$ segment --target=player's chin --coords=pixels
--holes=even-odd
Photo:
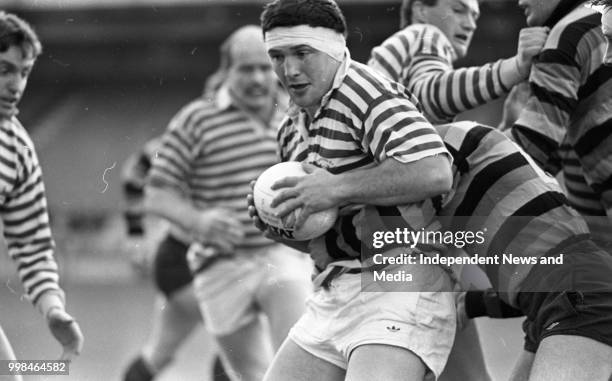
[[[462,43],[455,45],[455,51],[458,59],[464,58],[465,57],[467,53],[468,47],[466,44]]]
[[[18,114],[18,112],[16,108],[12,107],[0,107],[0,118],[9,119]]]

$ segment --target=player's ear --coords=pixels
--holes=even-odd
[[[411,23],[427,23],[427,17],[428,9],[429,7],[419,0],[415,0],[417,1],[413,1],[411,6],[412,8],[412,18]]]

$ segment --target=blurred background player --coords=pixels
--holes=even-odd
[[[160,293],[155,303],[152,328],[147,340],[138,357],[133,360],[125,371],[124,381],[151,381],[164,368],[170,364],[181,345],[200,324],[202,319],[192,287],[193,278],[189,269],[186,257],[189,244],[189,235],[177,227],[167,228],[160,243],[154,252],[152,264],[147,266],[150,246],[146,244],[144,236],[146,232],[148,241],[159,237],[151,237],[151,231],[147,231],[143,206],[145,181],[151,166],[151,161],[161,143],[158,137],[150,140],[141,149],[126,160],[122,173],[123,188],[126,204],[124,215],[126,221],[128,240],[137,240],[129,248],[135,251],[129,254],[139,256],[133,259],[137,266],[142,266],[146,269],[152,267],[155,286]],[[218,356],[213,367],[212,379],[216,381],[228,380]]]
[[[18,113],[18,104],[25,90],[29,76],[42,47],[38,37],[28,23],[15,15],[0,11],[0,140],[2,148],[0,152],[0,214],[3,224],[3,234],[8,246],[8,254],[17,264],[17,270],[27,297],[36,307],[45,319],[50,331],[64,349],[59,359],[72,360],[80,353],[83,343],[83,336],[77,323],[65,310],[65,294],[59,285],[58,267],[53,255],[54,245],[50,228],[45,192],[41,169],[34,146],[28,134],[16,117]],[[0,356],[5,360],[15,359],[13,351],[3,332],[0,331]]]
[[[486,103],[503,95],[515,85],[525,80],[529,73],[532,60],[541,51],[549,29],[543,27],[523,28],[520,33],[517,54],[513,57],[476,67],[453,69],[453,63],[466,55],[476,27],[476,22],[480,15],[479,0],[403,0],[401,10],[401,30],[387,39],[380,46],[373,48],[368,65],[407,87],[417,98],[423,107],[425,116],[433,123],[449,122],[459,113]]]
[[[211,100],[198,99],[188,104],[172,119],[153,162],[149,182],[146,188],[145,210],[165,218],[193,234],[193,240],[203,244],[190,247],[190,266],[194,273],[195,292],[209,332],[215,336],[233,379],[261,380],[273,353],[285,338],[289,329],[301,314],[310,287],[309,277],[310,269],[303,255],[267,239],[251,224],[244,200],[250,191],[249,182],[269,167],[277,163],[275,136],[280,119],[284,115],[286,100],[279,88],[263,43],[261,28],[247,25],[233,32],[221,46],[221,69],[226,72],[220,88]],[[262,319],[265,315],[269,325]]]

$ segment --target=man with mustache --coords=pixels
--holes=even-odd
[[[289,329],[301,314],[309,285],[309,268],[303,256],[266,238],[250,223],[244,199],[250,191],[249,181],[277,162],[275,137],[276,127],[285,111],[283,95],[280,91],[264,46],[261,29],[255,26],[245,26],[234,32],[221,46],[222,83],[211,100],[200,98],[186,105],[172,120],[162,137],[161,145],[154,158],[145,192],[145,210],[166,219],[192,234],[188,260],[194,276],[193,285],[207,329],[216,339],[230,377],[246,380],[261,380],[274,351],[285,338]],[[265,330],[263,315],[270,323],[270,331]]]
[[[126,243],[133,262],[151,262],[152,272],[155,287],[158,292],[152,317],[152,328],[140,352],[125,369],[123,381],[152,381],[172,362],[182,345],[202,322],[202,316],[192,286],[193,279],[187,261],[187,253],[189,246],[190,237],[177,227],[156,221],[162,228],[164,235],[154,250],[146,241],[159,236],[148,231],[151,226],[147,226],[143,205],[145,181],[151,167],[151,162],[157,151],[160,143],[160,138],[156,137],[145,143],[143,147],[129,157],[124,164],[122,170],[123,193],[125,201],[124,217],[126,222],[127,232]],[[215,356],[212,381],[228,381],[219,357]],[[154,228],[154,233],[161,233]]]

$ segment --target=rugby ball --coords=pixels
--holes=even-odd
[[[304,176],[306,173],[299,162],[293,161],[276,164],[264,171],[257,179],[253,189],[254,204],[260,219],[268,225],[272,231],[284,239],[293,240],[309,240],[320,236],[327,232],[334,224],[338,216],[338,208],[333,208],[312,214],[298,230],[293,227],[296,220],[299,209],[298,209],[281,219],[276,214],[278,207],[272,208],[270,205],[275,196],[283,189],[273,190],[270,187],[277,181],[286,177]]]

